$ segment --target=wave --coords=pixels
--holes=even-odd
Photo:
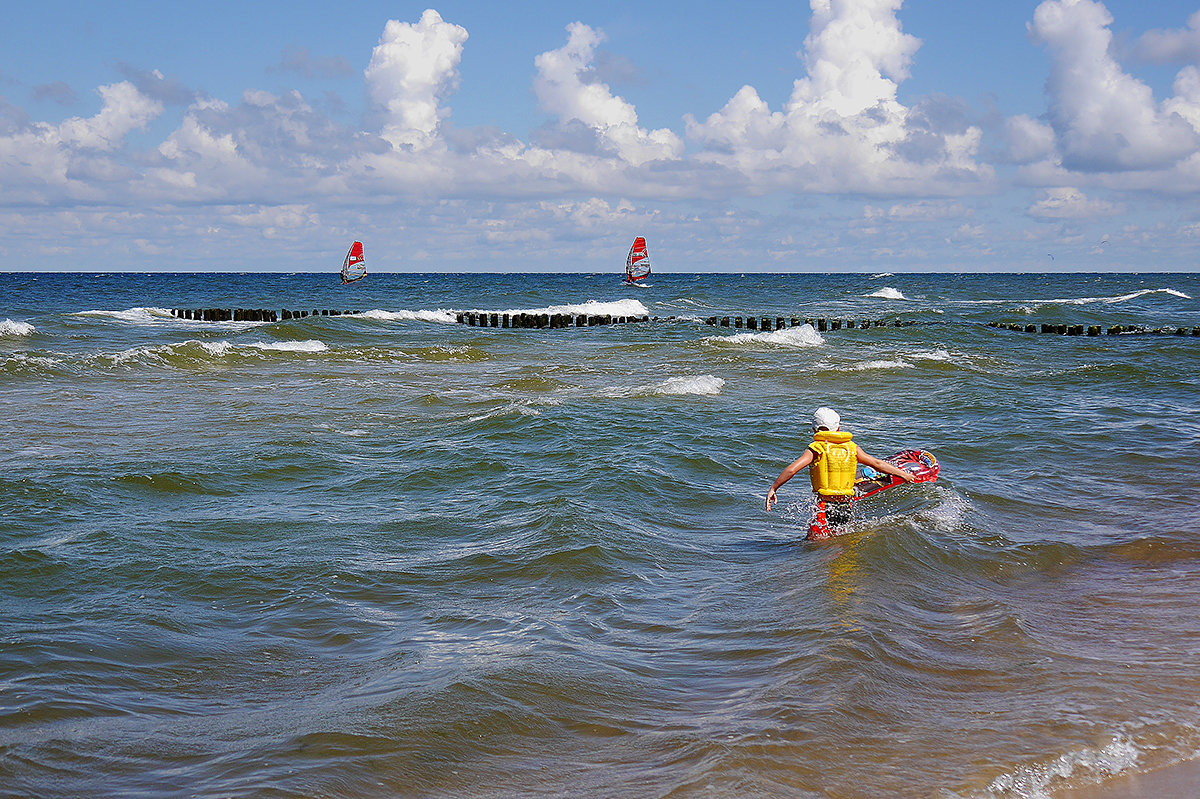
[[[189,327],[203,327],[207,329],[244,329],[269,324],[271,322],[229,321],[218,322],[180,319],[172,315],[171,308],[148,307],[136,307],[123,310],[111,310],[97,309],[75,312],[72,316],[96,317],[129,325],[148,326],[171,325]]]
[[[394,311],[387,311],[379,309],[373,309],[357,316],[360,318],[388,321],[417,321],[450,324],[454,324],[456,320],[454,312],[442,309],[434,310],[424,310],[410,311],[406,310]]]
[[[322,341],[312,339],[301,341],[261,342],[262,341],[252,343],[247,346],[261,350],[270,351],[314,353],[328,351],[328,346]]]
[[[888,272],[878,273],[871,275],[871,279],[879,279],[894,276],[894,273]]]
[[[884,287],[870,294],[863,295],[867,297],[898,300],[904,300],[908,299],[897,289],[890,287]]]
[[[826,361],[815,364],[813,368],[840,371],[870,371],[914,368],[918,361],[929,361],[942,362],[962,360],[961,356],[957,358],[948,351],[943,349],[936,349],[902,354],[891,360],[885,359],[879,359],[839,366]]]
[[[1025,312],[1030,312],[1032,308],[1053,304],[1071,305],[1104,304],[1115,304],[1125,302],[1145,296],[1155,294],[1164,294],[1184,299],[1192,299],[1191,295],[1169,288],[1145,289],[1126,294],[1107,297],[1089,297],[1045,299],[1023,299],[1019,300],[1005,299],[989,299],[960,301],[962,305],[1000,305],[1012,303],[1017,303],[1019,308]]]
[[[539,308],[511,309],[496,311],[481,309],[474,309],[481,312],[508,314],[560,314],[609,316],[649,316],[648,308],[638,300],[630,299],[616,301],[602,302],[591,300],[577,304],[566,304],[556,305]]]
[[[710,375],[681,377],[673,377],[653,386],[649,387],[649,393],[657,395],[693,395],[712,396],[720,394],[722,389],[725,384],[726,380]]]
[[[324,342],[317,340],[270,342],[259,341],[248,344],[237,344],[224,340],[208,341],[188,340],[181,342],[132,348],[112,355],[102,354],[95,356],[97,360],[114,367],[138,363],[153,365],[176,366],[216,361],[232,355],[242,355],[262,357],[271,352],[302,353],[315,353],[327,351],[328,347]]]
[[[1049,762],[1021,767],[1010,773],[996,778],[988,785],[985,797],[1014,796],[1047,798],[1067,785],[1100,784],[1107,778],[1131,771],[1138,764],[1139,752],[1137,745],[1125,735],[1117,735],[1107,744],[1098,748],[1086,747],[1064,754]]]
[[[3,322],[0,322],[0,336],[25,336],[32,335],[35,331],[35,327],[31,324],[6,318]]]
[[[721,345],[735,345],[739,346],[754,345],[766,345],[803,348],[824,345],[825,341],[811,325],[806,324],[801,326],[772,331],[711,336],[705,338],[703,342]]]

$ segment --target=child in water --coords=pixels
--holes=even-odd
[[[776,491],[803,469],[810,466],[810,478],[817,501],[814,517],[810,522],[808,540],[826,538],[833,535],[830,525],[838,526],[848,524],[851,518],[857,464],[899,477],[909,483],[915,482],[915,477],[906,471],[868,454],[852,442],[850,433],[840,432],[840,416],[831,408],[821,407],[814,412],[812,424],[814,440],[800,457],[783,470],[769,489],[766,499],[766,510],[770,511],[777,501]]]

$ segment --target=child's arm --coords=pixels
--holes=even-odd
[[[871,456],[860,448],[856,449],[857,454],[856,456],[858,463],[871,467],[879,471],[899,477],[908,483],[913,483],[917,479],[909,472],[899,468],[886,461]]]
[[[782,471],[768,491],[766,499],[766,510],[770,511],[777,500],[776,495],[777,489],[781,487],[793,477],[798,472],[812,463],[813,459],[813,452],[807,448],[800,457]]]

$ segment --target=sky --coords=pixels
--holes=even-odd
[[[698,4],[678,0],[389,3],[124,1],[116,4],[44,0],[8,5],[0,14],[0,271],[337,271],[351,240],[364,241],[369,272],[621,272],[632,237],[644,234],[657,272],[902,272],[1197,271],[1200,230],[1200,1],[1088,0],[827,0]]]

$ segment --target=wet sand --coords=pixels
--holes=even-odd
[[[1055,794],[1055,799],[1194,799],[1200,795],[1200,760],[1193,760],[1145,773],[1116,777],[1102,785],[1070,790]]]

